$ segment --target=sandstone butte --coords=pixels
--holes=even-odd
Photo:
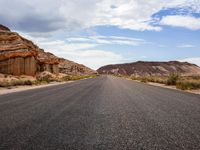
[[[56,74],[62,73],[70,75],[87,75],[94,74],[97,73],[93,70],[83,65],[61,58],[58,57],[51,53],[47,52],[46,52],[42,49],[41,49],[31,41],[24,38],[17,33],[12,31],[8,28],[2,25],[0,25],[0,73],[4,74],[15,75],[25,75],[34,76],[38,73],[45,71],[47,71],[51,73]]]

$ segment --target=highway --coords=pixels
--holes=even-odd
[[[64,149],[71,150],[155,150],[200,150],[200,95],[192,94],[176,90],[162,88],[120,78],[109,76],[100,76],[100,77],[82,80],[65,84],[30,90],[10,94],[0,95],[0,150],[60,150]]]

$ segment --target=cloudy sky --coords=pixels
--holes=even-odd
[[[22,35],[32,40],[42,48],[57,55],[86,65],[94,69],[96,69],[102,65],[119,63],[132,62],[140,60],[149,61],[164,61],[173,60],[188,61],[200,65],[200,0],[0,0],[0,24],[8,26],[11,30],[19,32]]]

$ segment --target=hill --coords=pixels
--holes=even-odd
[[[101,74],[113,74],[118,75],[137,76],[168,76],[173,73],[175,73],[179,74],[183,76],[193,76],[200,75],[200,67],[199,67],[196,65],[186,62],[171,61],[169,62],[149,62],[139,61],[137,62],[132,63],[120,64],[110,65],[104,66],[98,69],[97,72]]]

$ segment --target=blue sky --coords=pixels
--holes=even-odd
[[[94,69],[96,69],[103,65],[121,63],[132,62],[140,60],[149,61],[166,61],[173,60],[186,61],[200,65],[200,14],[200,0],[116,0],[76,0],[72,1],[66,0],[43,0],[42,2],[38,0],[0,0],[0,17],[1,23],[20,33],[22,35],[32,40],[42,48],[57,55],[86,65]]]

